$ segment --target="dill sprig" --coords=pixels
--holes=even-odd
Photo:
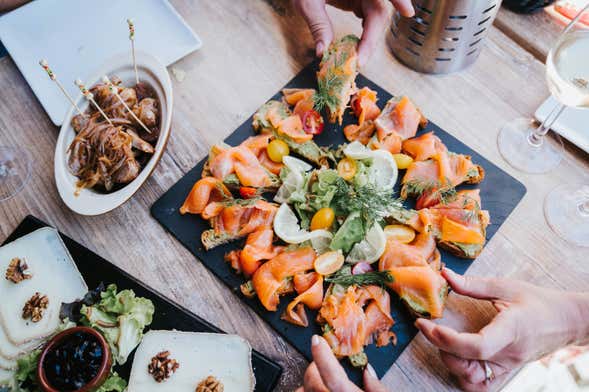
[[[444,185],[438,181],[428,181],[412,180],[403,185],[405,192],[409,195],[419,196],[425,193],[430,193],[432,197],[436,198],[441,204],[446,205],[457,199],[457,192],[455,187],[451,185]],[[450,184],[450,180],[446,180],[446,184]]]
[[[330,277],[326,277],[325,280],[329,283],[331,283],[346,287],[355,285],[360,286],[376,285],[384,287],[386,285],[391,283],[395,280],[389,271],[371,271],[363,274],[353,275],[345,272],[341,273],[339,272]]]
[[[380,221],[391,214],[391,210],[402,208],[402,201],[394,197],[394,191],[390,189],[385,190],[376,188],[374,185],[370,184],[362,186],[357,189],[351,186],[343,179],[339,177],[336,183],[336,192],[333,198],[333,205],[338,213],[342,215],[347,215],[355,211],[359,212],[367,226],[371,226],[376,221]]]
[[[334,111],[336,107],[340,105],[340,98],[334,92],[342,88],[345,80],[343,74],[339,70],[345,63],[348,57],[348,53],[344,52],[340,56],[336,47],[325,52],[321,64],[323,65],[329,61],[329,57],[333,56],[334,58],[333,64],[329,65],[324,77],[318,77],[317,83],[319,88],[313,98],[315,111],[321,112],[326,106],[332,111]]]

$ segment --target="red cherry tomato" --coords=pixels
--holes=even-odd
[[[356,264],[355,264],[352,269],[352,275],[358,275],[373,271],[372,267],[369,263],[365,262],[360,262]]]
[[[249,187],[240,187],[239,189],[239,193],[242,198],[247,199],[253,198],[257,196],[257,191],[255,188]]]
[[[324,128],[324,122],[322,117],[317,111],[313,110],[309,110],[304,112],[302,116],[303,130],[308,134],[316,135],[321,134]]]

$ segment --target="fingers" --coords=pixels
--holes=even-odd
[[[364,390],[366,392],[386,392],[385,388],[379,380],[372,366],[369,364],[365,368],[363,376]]]
[[[381,37],[382,37],[389,18],[389,12],[382,0],[374,0],[376,1],[363,2],[363,31],[360,43],[358,48],[359,66],[362,67],[367,61],[370,56],[374,51]]]
[[[486,374],[483,361],[477,360],[471,360],[462,358],[448,352],[440,351],[440,357],[443,363],[445,364],[449,371],[459,379],[461,379],[470,384],[478,384],[483,383],[486,379]],[[495,377],[503,374],[505,370],[491,362],[487,361],[487,365],[491,368]]]
[[[475,359],[485,359],[492,355],[492,342],[488,339],[483,339],[482,333],[459,333],[453,329],[445,326],[435,324],[434,322],[424,319],[418,319],[415,324],[418,329],[422,332],[429,341],[441,350],[464,358]]]
[[[305,372],[304,377],[304,387],[298,388],[302,390],[296,392],[329,392],[329,389],[325,385],[322,380],[316,365],[313,361],[309,366]]]
[[[338,392],[350,392],[361,391],[350,382],[344,370],[330,348],[326,341],[321,337],[314,335],[312,338],[312,343],[311,348],[314,361],[323,382],[327,387],[329,391]]]
[[[325,0],[293,0],[293,4],[306,21],[310,29],[316,45],[316,55],[320,57],[333,39],[333,29],[325,7]]]
[[[415,15],[415,12],[411,2],[411,0],[391,0],[391,2],[400,14],[405,17],[411,17]]]
[[[455,291],[459,294],[479,299],[483,299],[492,300],[496,299],[509,300],[515,297],[516,289],[511,281],[492,278],[484,278],[465,276],[457,274],[450,270],[451,269],[444,268],[442,273],[454,291]]]
[[[458,384],[461,389],[467,392],[480,392],[495,391],[499,389],[503,385],[511,373],[507,372],[493,379],[493,381],[485,381],[475,384],[470,383],[464,379],[458,379]]]

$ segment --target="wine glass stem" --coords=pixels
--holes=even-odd
[[[531,145],[535,147],[539,147],[543,142],[544,137],[561,114],[565,108],[565,105],[558,103],[553,109],[546,117],[542,123],[536,128],[531,130],[528,136],[528,141]]]

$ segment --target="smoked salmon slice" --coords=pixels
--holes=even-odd
[[[350,102],[352,109],[358,120],[358,125],[362,126],[365,121],[373,121],[380,115],[381,111],[376,103],[377,99],[377,92],[367,87],[362,87],[352,98]]]
[[[321,166],[329,166],[329,162],[335,162],[333,154],[327,149],[319,146],[311,140],[313,135],[306,134],[302,127],[302,119],[297,115],[293,115],[286,102],[281,101],[271,100],[262,106],[253,116],[253,127],[256,132],[263,134],[270,134],[286,143],[290,149],[291,153],[298,155],[309,161]]]
[[[400,98],[396,97],[389,100],[378,117],[374,120],[377,130],[378,141],[382,141],[388,135],[395,133],[403,140],[414,137],[420,125],[423,127],[428,122],[411,100],[408,97],[404,96]]]
[[[389,270],[394,267],[419,266],[428,266],[437,271],[441,269],[441,257],[436,245],[436,241],[434,235],[429,232],[417,233],[416,237],[411,243],[406,244],[393,239],[388,239],[385,248],[385,250],[379,261],[379,271]]]
[[[315,95],[316,91],[313,89],[288,88],[282,90],[283,95],[285,100],[289,105],[294,106],[293,110],[293,114],[297,115],[302,118],[305,112],[312,110],[314,110]]]
[[[276,311],[279,303],[279,298],[280,294],[284,294],[283,288],[288,285],[292,286],[291,280],[295,275],[309,271],[313,269],[313,263],[316,257],[315,251],[310,247],[303,247],[293,250],[287,250],[279,254],[265,263],[261,265],[253,275],[252,280],[253,287],[260,301],[264,308],[270,311]]]
[[[418,210],[425,208],[438,208],[463,209],[470,210],[479,209],[481,205],[480,192],[479,188],[472,190],[463,190],[457,191],[455,195],[451,197],[443,203],[441,201],[438,193],[433,193],[424,194],[417,199],[415,208]]]
[[[373,121],[368,120],[364,121],[362,125],[350,124],[344,127],[343,131],[346,138],[349,142],[357,141],[365,145],[369,143],[374,134],[376,128]]]
[[[308,327],[308,319],[305,310],[304,305],[313,310],[317,310],[321,307],[323,298],[323,277],[319,274],[315,272],[296,274],[293,279],[295,291],[299,294],[287,307],[281,318],[286,321],[298,326]]]
[[[252,187],[270,187],[274,185],[274,181],[270,178],[269,174],[252,151],[247,146],[239,145],[241,146],[227,148],[214,155],[209,161],[208,168],[212,176],[220,180],[226,180],[228,176],[234,173],[239,181],[240,185]]]
[[[272,227],[262,227],[249,234],[247,238],[246,243],[243,249],[231,251],[225,256],[225,260],[239,273],[241,273],[249,279],[261,265],[262,261],[271,259],[277,256],[285,248],[282,246],[277,246],[273,245],[274,239],[274,233]]]
[[[486,229],[490,222],[488,211],[480,210],[480,202],[477,207],[472,209],[466,208],[440,208],[436,206],[433,208],[423,209],[419,211],[422,220],[427,221],[430,229],[435,236],[440,247],[449,251],[459,257],[474,259],[482,250],[486,240]]]
[[[471,184],[480,183],[484,177],[484,170],[478,165],[474,164],[469,156],[447,152],[439,152],[431,158],[425,161],[414,161],[407,169],[402,181],[401,197],[405,198],[408,196],[419,196],[425,192],[432,192],[445,187],[454,187],[463,183],[469,183]]]
[[[180,213],[184,214],[188,213],[193,214],[201,214],[209,204],[233,198],[230,192],[223,183],[222,181],[212,177],[204,177],[195,183],[180,209]]]
[[[394,335],[390,330],[394,323],[390,313],[390,297],[387,291],[378,286],[350,286],[346,288],[336,285],[330,287],[318,315],[318,321],[324,324],[324,337],[331,347],[335,355],[339,357],[353,357],[363,353],[364,347],[376,340],[377,346],[384,346],[390,343],[391,339]],[[353,364],[358,363],[350,358]]]
[[[438,137],[434,135],[434,132],[427,132],[425,134],[405,140],[402,145],[402,151],[413,158],[416,161],[424,161],[433,157],[437,154],[446,152],[447,148]]]
[[[203,244],[207,250],[211,249],[216,246],[244,237],[262,227],[271,227],[275,215],[278,208],[275,204],[267,202],[261,199],[253,199],[246,201],[242,200],[231,203],[225,203],[215,216],[210,217],[209,222],[213,228],[203,232],[201,238]]]
[[[394,267],[389,270],[394,279],[390,286],[406,304],[411,311],[419,317],[438,318],[442,317],[448,290],[448,285],[446,281],[439,272],[434,270],[428,266],[409,266],[405,267]]]

